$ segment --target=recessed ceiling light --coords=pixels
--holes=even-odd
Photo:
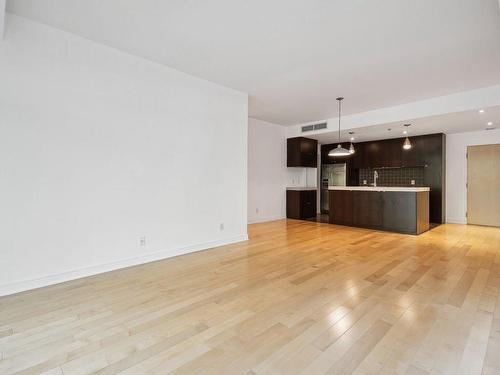
[[[485,112],[484,109],[480,109],[481,110],[477,110],[479,111],[477,112],[481,114]]]
[[[393,129],[389,128],[388,127],[387,131],[391,131]]]
[[[407,134],[408,133],[405,129],[403,132],[403,134]]]
[[[488,126],[492,126],[493,125],[493,121],[492,123],[491,121],[487,123]]]
[[[356,139],[353,137],[351,137],[350,140],[353,141]]]

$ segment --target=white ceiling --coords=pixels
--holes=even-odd
[[[250,116],[280,124],[288,125],[332,117],[336,114],[335,96],[346,96],[345,114],[356,113],[500,83],[500,14],[497,0],[250,0],[214,0],[208,1],[172,0],[8,0],[7,11],[24,16],[203,78],[246,92],[250,94]]]
[[[351,136],[355,138],[354,142],[359,142],[383,139],[404,137],[403,131],[407,129],[409,137],[413,136],[440,132],[448,134],[482,130],[487,129],[500,129],[500,106],[494,106],[496,107],[484,108],[484,113],[480,113],[476,110],[452,113],[443,115],[419,118],[410,120],[403,122],[380,124],[376,125],[345,130],[341,130],[341,141],[348,141]],[[320,134],[304,135],[310,138],[316,139],[322,144],[338,143],[338,132],[332,131]],[[405,128],[403,123],[410,123],[411,127]],[[349,135],[347,131],[353,131],[354,135]],[[491,121],[493,125],[486,125]]]

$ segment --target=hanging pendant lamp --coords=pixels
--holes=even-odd
[[[352,142],[351,142],[350,146],[349,151],[350,154],[354,154],[355,152],[354,146]]]
[[[410,150],[412,147],[412,145],[407,135],[403,144],[403,149],[406,150]],[[404,124],[404,125],[407,129],[411,124]],[[406,131],[405,131],[406,133],[408,132]]]
[[[355,149],[353,144],[352,142],[354,139],[353,134],[354,136],[354,132],[353,131],[349,131],[349,135],[352,137],[350,139],[351,141],[349,149],[350,154],[354,154],[355,153]]]
[[[339,118],[338,133],[338,140],[339,144],[338,144],[337,148],[332,149],[328,154],[328,156],[338,157],[343,156],[348,156],[352,153],[350,151],[342,147],[340,137],[340,133],[341,113],[341,103],[344,98],[343,97],[339,97],[335,99],[338,101],[338,109],[339,113],[338,120]]]

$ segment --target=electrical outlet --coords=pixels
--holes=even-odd
[[[142,246],[146,246],[146,238],[145,236],[141,236],[139,239],[139,245]]]
[[[367,180],[363,180],[363,185],[366,185],[367,184]]]
[[[410,184],[411,182],[411,185],[415,185],[415,180],[411,180]]]
[[[224,229],[224,223],[220,223],[220,230],[223,231]]]

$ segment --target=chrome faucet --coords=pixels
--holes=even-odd
[[[373,186],[376,187],[377,185],[377,180],[379,176],[377,171],[375,169],[374,174],[374,182]]]

